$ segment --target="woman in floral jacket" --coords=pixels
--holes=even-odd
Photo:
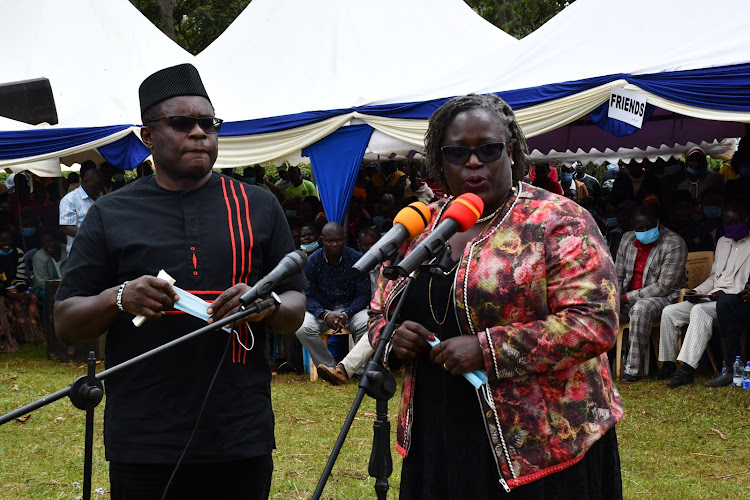
[[[470,95],[449,101],[432,116],[426,138],[427,167],[452,196],[472,191],[484,201],[484,212],[474,227],[449,239],[440,271],[421,272],[406,295],[398,327],[386,349],[383,360],[391,370],[404,370],[404,381],[397,433],[397,448],[404,458],[400,492],[401,498],[501,498],[513,490],[510,498],[622,498],[620,468],[614,426],[623,416],[620,398],[612,382],[605,353],[615,344],[618,317],[614,267],[600,232],[588,213],[572,201],[521,182],[526,159],[526,142],[510,106],[495,96]],[[406,280],[388,281],[381,277],[371,308],[370,335],[374,346],[393,306],[400,297]],[[431,206],[433,217],[427,232],[401,249],[407,253],[435,227],[452,198],[444,198]],[[478,369],[486,372],[489,383],[476,390],[460,375]],[[435,336],[442,342],[434,347],[427,343]]]

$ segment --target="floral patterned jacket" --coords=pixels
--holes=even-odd
[[[618,392],[613,384],[606,353],[615,343],[618,321],[618,298],[613,264],[604,240],[591,216],[575,202],[522,182],[519,194],[511,198],[508,218],[499,217],[465,248],[456,276],[455,303],[459,325],[464,334],[478,336],[489,383],[478,390],[488,436],[496,457],[501,482],[508,490],[578,463],[589,448],[624,416]],[[382,312],[391,310],[406,281],[388,281],[381,277],[371,305],[370,340],[375,346],[388,316]],[[399,411],[396,448],[404,457],[408,454],[413,413],[412,401],[416,372],[414,363],[405,364],[402,397]],[[449,201],[444,199],[432,204],[433,220],[425,233],[401,248],[407,252],[433,229]],[[383,355],[387,366],[391,348],[388,344]]]

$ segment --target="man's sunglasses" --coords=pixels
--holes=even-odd
[[[476,148],[470,148],[462,146],[445,146],[441,148],[444,159],[449,163],[455,165],[460,165],[464,164],[468,161],[472,154],[476,155],[480,161],[487,163],[494,162],[500,158],[505,147],[505,142],[495,142],[483,144]]]
[[[160,121],[165,119],[170,121],[171,128],[175,131],[185,133],[192,131],[197,121],[201,129],[208,134],[218,133],[224,120],[212,117],[201,117],[183,116],[179,116],[167,116],[149,120],[148,123]]]

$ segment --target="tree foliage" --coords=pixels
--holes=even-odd
[[[534,31],[568,5],[576,0],[464,0],[471,8],[486,20],[515,37],[520,39]]]
[[[250,2],[250,0],[129,0],[137,8],[155,25],[189,52],[193,54],[198,54],[217,38],[236,18]]]
[[[252,0],[130,0],[141,12],[167,35],[193,54],[197,54],[208,46],[224,31]],[[535,30],[569,4],[576,0],[464,0],[472,9],[491,23],[517,38],[522,38]]]

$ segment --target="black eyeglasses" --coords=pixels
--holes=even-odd
[[[204,132],[208,134],[218,133],[224,120],[213,117],[195,117],[178,115],[180,116],[169,116],[157,118],[149,121],[147,123],[155,122],[167,119],[170,121],[171,128],[178,132],[187,133],[191,131],[197,123]]]
[[[505,142],[495,142],[483,144],[476,148],[470,148],[462,146],[445,146],[441,148],[444,159],[449,163],[455,165],[462,165],[468,161],[472,154],[476,154],[480,161],[487,163],[496,161],[500,158],[505,147]]]

